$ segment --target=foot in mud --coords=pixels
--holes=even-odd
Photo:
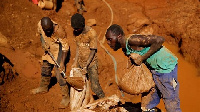
[[[61,86],[62,98],[61,103],[60,101],[59,109],[63,109],[67,108],[70,101],[69,93],[69,89],[68,85],[63,85],[65,86]]]
[[[159,108],[155,107],[147,111],[141,111],[144,112],[162,112]]]
[[[48,92],[48,88],[43,87],[39,87],[31,90],[31,94],[46,93]]]
[[[44,93],[48,92],[49,88],[49,84],[50,84],[51,77],[47,76],[49,77],[45,77],[43,76],[41,77],[40,86],[38,88],[34,89],[31,90],[32,95],[33,94]]]
[[[69,98],[63,98],[61,102],[60,101],[59,109],[64,109],[68,107],[70,100]]]

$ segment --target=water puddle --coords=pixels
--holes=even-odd
[[[200,92],[200,74],[198,74],[198,70],[197,69],[194,65],[189,63],[190,62],[185,61],[184,59],[178,51],[178,47],[171,45],[167,43],[164,43],[165,46],[175,54],[178,58],[178,80],[180,84],[180,89],[179,93],[180,99],[181,108],[183,112],[195,112],[198,110],[200,110],[200,96],[199,98]],[[165,108],[163,103],[161,100],[161,103],[157,106],[163,110],[165,110]]]

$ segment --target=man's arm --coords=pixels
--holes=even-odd
[[[62,55],[60,65],[62,71],[65,71],[65,62],[67,57],[68,51],[66,50],[62,50]]]
[[[147,36],[141,35],[137,35],[135,36],[130,38],[129,40],[129,44],[130,46],[145,47],[150,47],[149,51],[142,56],[141,56],[134,60],[136,64],[140,65],[143,61],[144,60],[145,60],[149,57],[159,49],[160,49],[165,40],[163,37],[159,36],[151,35]]]
[[[96,31],[94,29],[90,29],[90,30],[89,34],[90,33],[89,39],[90,37],[90,44],[89,42],[90,50],[90,54],[87,61],[86,65],[83,69],[83,71],[87,71],[86,70],[92,61],[94,57],[96,52],[97,52],[97,38]]]
[[[87,61],[86,67],[90,66],[89,65],[92,61],[95,55],[96,51],[96,49],[91,49],[90,54]]]
[[[82,73],[85,74],[87,73],[87,69],[90,64],[92,61],[95,55],[96,51],[96,49],[91,49],[90,54],[87,61],[86,65],[83,69],[82,67]]]
[[[69,46],[67,42],[67,39],[65,38],[60,41],[62,46],[62,54],[60,63],[61,69],[62,70],[64,71],[65,69],[65,63],[69,50]]]
[[[76,68],[77,67],[77,63],[79,54],[78,51],[79,53],[79,48],[77,46],[76,51],[75,58],[74,62],[72,66],[72,68]]]
[[[61,43],[62,47],[62,53],[60,62],[60,66],[62,71],[65,71],[65,63],[66,65],[65,61],[66,61],[69,50],[68,40],[67,39],[67,35],[63,27],[58,24],[57,23],[53,21],[55,26],[54,25],[55,28],[54,29],[55,35],[54,33],[55,37],[59,40],[56,40]]]

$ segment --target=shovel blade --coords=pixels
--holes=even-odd
[[[76,89],[81,90],[83,90],[84,82],[83,78],[81,77],[67,77],[65,78],[68,83],[73,87]]]

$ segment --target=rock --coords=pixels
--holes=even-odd
[[[136,12],[128,16],[129,18],[127,22],[127,29],[129,32],[130,33],[134,33],[141,29],[142,27],[147,25],[151,24],[151,23],[147,17],[141,12]]]
[[[0,31],[0,47],[4,47],[7,46],[8,42],[7,44],[7,39]]]
[[[136,32],[137,34],[148,35],[152,35],[154,31],[154,29],[150,26],[144,26]]]

